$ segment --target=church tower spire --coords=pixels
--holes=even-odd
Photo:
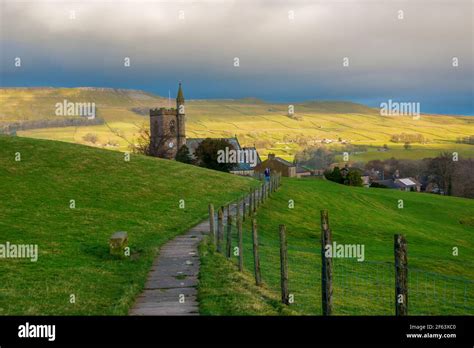
[[[178,114],[184,114],[184,105],[185,101],[182,89],[181,82],[179,83],[179,87],[176,99]]]
[[[179,83],[179,87],[178,94],[176,99],[177,109],[172,108],[168,109],[164,108],[154,109],[150,109],[150,154],[153,156],[174,159],[179,149],[186,144],[185,121],[184,98],[181,83]]]

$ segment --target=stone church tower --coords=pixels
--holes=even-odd
[[[167,108],[151,109],[150,112],[150,152],[151,156],[173,159],[175,158],[179,148],[186,144],[185,127],[185,115],[184,104],[185,102],[181,84],[180,82],[176,102],[176,109],[172,108],[168,109]]]

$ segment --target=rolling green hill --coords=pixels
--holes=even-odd
[[[350,161],[366,161],[372,159],[434,157],[443,151],[457,151],[461,156],[474,157],[474,146],[456,143],[457,138],[474,135],[474,118],[437,115],[422,115],[420,120],[414,120],[408,116],[380,116],[377,109],[350,102],[316,101],[301,103],[293,103],[295,113],[293,118],[288,116],[288,104],[269,103],[253,98],[235,100],[186,100],[187,129],[187,137],[229,137],[237,135],[241,144],[247,146],[256,146],[262,156],[272,152],[291,161],[295,153],[305,147],[320,144],[322,139],[329,139],[333,141],[328,147],[339,149],[343,146],[339,139],[358,145],[366,145],[367,151],[351,155]],[[65,99],[72,102],[96,102],[97,116],[104,120],[105,124],[80,127],[47,128],[18,131],[19,136],[57,140],[84,144],[125,151],[134,140],[140,127],[148,127],[148,108],[174,105],[174,98],[169,105],[168,99],[140,91],[92,88],[1,88],[0,93],[0,126],[10,122],[57,118],[54,114],[54,105]],[[404,150],[403,144],[390,143],[391,136],[399,133],[420,134],[427,140],[422,144],[412,144],[411,150]],[[98,141],[94,144],[88,143],[83,137],[89,133],[97,135]],[[389,151],[381,152],[376,150],[384,144],[389,144]]]
[[[207,202],[221,205],[240,196],[255,184],[253,180],[169,161],[141,156],[132,156],[130,162],[125,162],[123,154],[79,145],[15,137],[0,136],[0,243],[38,244],[39,258],[37,262],[21,259],[0,259],[0,315],[25,314],[101,315],[124,314],[142,288],[154,257],[160,246],[207,216]],[[408,241],[410,314],[470,314],[474,305],[474,247],[473,200],[383,189],[354,188],[316,179],[285,179],[281,188],[257,212],[262,270],[266,289],[258,291],[250,284],[252,268],[250,228],[248,222],[244,226],[244,256],[247,273],[239,277],[219,258],[204,255],[200,289],[201,311],[206,314],[320,314],[320,272],[319,209],[328,209],[334,238],[339,243],[364,244],[365,262],[342,259],[334,261],[334,314],[393,314],[393,234],[404,233]],[[278,224],[287,225],[289,250],[290,290],[296,300],[288,312],[278,304],[279,274]],[[108,239],[114,231],[128,231],[132,256],[126,260],[113,259],[108,253]],[[404,209],[398,209],[399,198],[404,201]],[[453,247],[459,248],[459,256],[453,256]],[[178,208],[181,198],[185,203],[185,209]],[[75,295],[76,303],[70,303],[70,295]],[[75,209],[70,208],[71,198],[75,201]],[[289,199],[294,201],[294,208],[289,208]],[[19,153],[22,161],[14,161]]]
[[[352,259],[334,259],[334,315],[394,315],[394,261],[393,242],[394,234],[405,234],[408,243],[409,287],[409,315],[436,315],[473,314],[474,306],[474,225],[472,221],[474,200],[384,189],[350,187],[318,179],[284,179],[281,187],[256,213],[258,226],[262,275],[265,286],[278,295],[280,290],[279,241],[279,224],[286,224],[289,255],[289,291],[295,298],[290,308],[299,314],[321,315],[321,298],[320,209],[328,209],[333,238],[338,244],[361,244],[365,246],[365,259],[362,263]],[[202,294],[213,293],[214,297],[203,298],[203,309],[205,313],[220,314],[232,314],[233,309],[242,314],[255,314],[253,302],[240,298],[230,302],[227,293],[227,286],[222,287],[222,276],[209,268],[207,273],[203,273]],[[244,228],[244,260],[248,276],[253,273],[251,229],[248,218]],[[211,263],[209,255],[203,255],[204,263]],[[453,247],[458,247],[459,255],[453,256]],[[398,208],[400,198],[404,205],[403,209]],[[289,207],[289,200],[294,200],[294,208]]]
[[[141,290],[158,248],[169,240],[207,217],[207,202],[221,205],[248,191],[254,180],[165,160],[135,155],[127,163],[122,153],[66,143],[5,136],[0,136],[0,244],[38,244],[39,261],[0,258],[0,315],[97,315],[126,314],[135,297]],[[108,239],[115,231],[128,231],[131,252],[130,260],[118,260],[109,256]],[[70,200],[75,200],[75,209],[70,209]],[[70,303],[70,295],[75,295],[76,303]],[[180,200],[184,200],[185,208],[179,208]],[[14,161],[19,152],[22,161]]]

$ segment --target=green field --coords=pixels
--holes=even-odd
[[[340,244],[363,244],[365,248],[365,259],[362,263],[352,259],[334,259],[334,315],[394,315],[394,287],[393,242],[394,234],[402,233],[406,236],[408,243],[409,283],[409,315],[439,315],[470,314],[474,313],[474,225],[472,221],[474,201],[467,199],[382,189],[349,187],[318,179],[285,179],[280,189],[257,211],[262,276],[266,287],[278,295],[280,287],[279,252],[279,224],[286,224],[289,253],[289,288],[295,302],[289,306],[298,314],[321,315],[320,209],[328,209],[334,241]],[[244,258],[247,275],[253,273],[253,264],[250,226],[248,219],[244,229]],[[212,290],[217,298],[226,296],[227,286],[220,287],[216,285],[221,273],[210,272],[202,275],[213,285]],[[207,310],[219,314],[227,314],[229,304],[214,300]],[[240,313],[244,312],[245,303],[245,298],[238,303]],[[403,199],[404,209],[398,209],[398,199]],[[453,257],[453,247],[458,247],[459,255]],[[289,200],[294,200],[294,209],[289,209]]]
[[[442,151],[457,152],[466,157],[474,157],[474,146],[457,144],[457,138],[474,135],[474,117],[432,115],[422,115],[418,121],[406,116],[380,116],[377,109],[349,102],[316,102],[294,103],[295,118],[288,117],[288,104],[268,103],[255,99],[250,98],[235,100],[186,100],[186,112],[187,118],[186,131],[188,137],[230,137],[237,135],[241,144],[247,146],[255,145],[263,158],[271,151],[291,161],[296,152],[308,146],[319,145],[322,139],[330,139],[334,142],[326,146],[333,148],[340,148],[339,138],[356,145],[368,145],[368,151],[351,156],[350,161],[363,161],[393,157],[414,159],[437,156]],[[0,125],[16,121],[57,118],[54,113],[54,104],[65,99],[72,102],[95,102],[98,116],[106,121],[105,125],[38,129],[19,131],[20,136],[65,141],[124,151],[133,143],[139,129],[143,125],[148,126],[148,109],[168,105],[167,99],[139,91],[107,89],[51,88],[18,89],[2,88],[0,96]],[[413,144],[412,150],[404,150],[402,144],[390,143],[391,135],[403,133],[422,134],[427,142],[423,144]],[[95,133],[99,139],[96,144],[87,143],[82,137],[88,133]],[[376,150],[384,144],[388,144],[390,149],[387,153]],[[174,98],[169,105],[174,106]]]
[[[248,191],[254,180],[165,160],[136,155],[127,163],[122,153],[107,151],[79,145],[17,137],[0,136],[0,244],[37,244],[39,249],[38,262],[32,262],[28,259],[0,259],[0,315],[124,315],[142,289],[153,260],[160,246],[205,218],[207,214],[207,201],[221,206]],[[131,253],[130,259],[118,260],[109,256],[108,239],[115,231],[128,231]],[[181,198],[185,204],[185,209],[178,208]],[[70,199],[75,200],[75,209],[70,208]],[[75,295],[76,303],[70,303],[70,295]],[[21,154],[21,161],[14,161],[17,153]]]
[[[79,145],[15,137],[0,136],[0,193],[0,243],[37,244],[39,249],[38,262],[22,259],[0,259],[0,315],[94,315],[124,315],[142,289],[153,259],[162,244],[207,217],[207,201],[218,206],[242,196],[256,181],[166,160],[132,155],[130,162],[125,162],[123,154]],[[384,189],[353,188],[318,179],[285,179],[282,186],[257,212],[263,279],[266,285],[260,289],[253,285],[250,228],[248,219],[244,227],[244,254],[246,273],[237,275],[235,266],[205,247],[201,247],[201,269],[199,290],[200,312],[209,315],[271,315],[320,314],[320,249],[319,210],[328,208],[334,240],[341,244],[365,244],[365,261],[334,259],[334,310],[336,315],[393,314],[393,234],[404,233],[408,241],[410,314],[471,314],[474,307],[474,245],[473,200]],[[290,291],[295,301],[288,309],[279,304],[279,255],[278,224],[287,225],[289,250]],[[128,231],[132,256],[120,261],[108,255],[108,239],[115,231]],[[404,201],[404,209],[397,208],[399,198]],[[453,247],[459,248],[459,256],[453,256]],[[185,203],[185,209],[178,208],[181,198]],[[70,199],[75,200],[75,209],[70,208]],[[289,200],[294,200],[294,208],[288,208]],[[70,303],[70,295],[75,295],[76,303]],[[18,152],[22,161],[14,161]]]
[[[207,240],[201,244],[200,249],[201,263],[198,292],[199,309],[200,315],[224,315],[228,316],[251,315],[265,316],[284,315],[291,315],[295,314],[293,311],[280,303],[278,295],[265,287],[258,287],[254,284],[252,274],[248,272],[241,273],[235,271],[235,267],[212,247],[208,248]]]

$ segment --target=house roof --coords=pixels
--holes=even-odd
[[[257,164],[262,162],[262,161],[258,152],[256,148],[257,147],[244,147],[241,149],[246,150],[255,151],[255,152],[257,155]]]
[[[294,167],[296,166],[294,164],[279,157],[275,157],[271,160],[274,160],[287,166]]]
[[[299,173],[307,173],[309,172],[310,174],[311,170],[303,166],[297,166],[296,168],[296,172]]]
[[[396,180],[396,183],[398,183],[400,187],[412,187],[417,185],[417,184],[414,179],[410,178],[401,178]]]
[[[377,183],[388,187],[397,189],[401,188],[414,187],[418,185],[418,184],[415,179],[411,178],[400,178],[402,179],[398,179],[392,180],[394,179],[379,180],[375,180],[373,181]]]

